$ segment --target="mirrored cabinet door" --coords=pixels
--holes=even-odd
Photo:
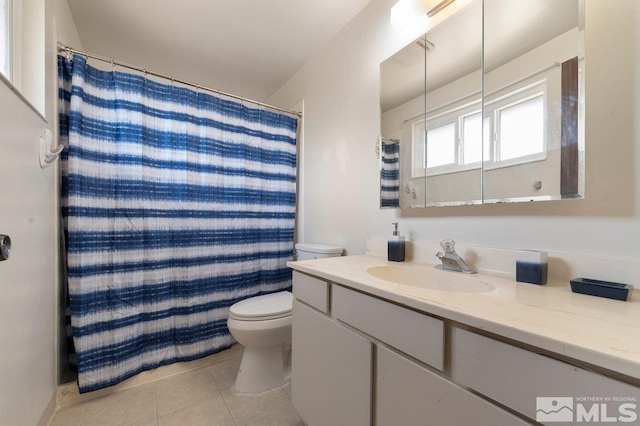
[[[585,155],[585,103],[584,0],[462,0],[455,3],[458,8],[426,33],[381,64],[381,163],[380,167],[381,207],[401,208],[572,199],[584,197]]]
[[[398,52],[382,63],[380,68],[381,90],[380,98],[381,112],[381,139],[380,144],[381,160],[380,165],[381,175],[381,207],[399,207],[404,208],[425,207],[425,172],[424,163],[425,159],[424,140],[425,105],[425,52],[421,37]],[[397,192],[393,192],[394,185],[397,181]],[[396,155],[399,161],[395,162]],[[398,180],[394,182],[396,175]]]
[[[579,0],[484,0],[484,132],[486,136],[483,167],[484,203],[548,200],[580,198],[584,191],[584,32],[582,15],[585,9]]]
[[[427,179],[426,206],[478,204],[482,201],[482,17],[482,0],[475,0],[427,33],[424,41],[426,57],[426,173]]]

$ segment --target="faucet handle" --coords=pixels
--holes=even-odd
[[[440,244],[443,250],[446,254],[451,254],[455,252],[455,241],[451,239],[446,239],[442,241],[441,240]]]

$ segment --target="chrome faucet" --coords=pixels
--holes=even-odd
[[[442,240],[440,244],[444,252],[439,252],[435,255],[441,260],[442,264],[436,266],[436,268],[453,271],[462,272],[470,274],[476,273],[476,271],[468,267],[464,261],[455,251],[455,241],[450,239]]]

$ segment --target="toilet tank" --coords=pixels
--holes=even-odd
[[[297,254],[297,260],[307,260],[341,256],[343,252],[343,248],[342,247],[313,243],[296,243],[295,247]]]

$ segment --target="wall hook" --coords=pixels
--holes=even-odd
[[[40,167],[44,169],[45,168],[50,166],[58,159],[61,152],[63,151],[64,147],[63,145],[53,146],[54,142],[53,134],[50,129],[46,128],[45,131],[44,136],[40,136],[39,141],[39,159]]]

